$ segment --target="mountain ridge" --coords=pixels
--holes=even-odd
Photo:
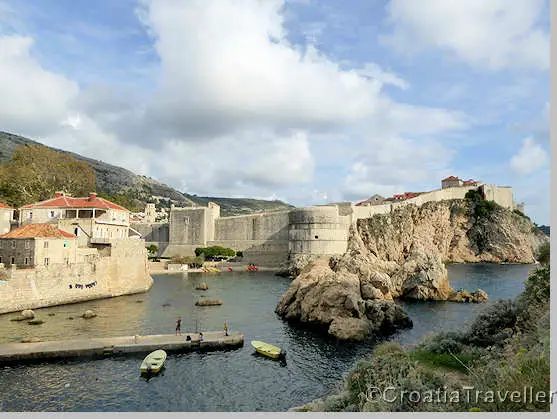
[[[282,210],[294,207],[290,204],[279,201],[270,201],[245,198],[205,197],[199,197],[195,195],[181,192],[169,186],[150,177],[138,175],[127,169],[69,151],[47,146],[39,142],[16,134],[0,131],[0,164],[9,161],[16,147],[24,145],[34,145],[43,146],[55,151],[68,154],[80,161],[88,163],[95,171],[98,189],[108,194],[116,194],[130,196],[139,206],[153,201],[154,196],[163,197],[179,206],[204,206],[207,202],[211,201],[221,205],[221,216],[246,214],[257,212]]]

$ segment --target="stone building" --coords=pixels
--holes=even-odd
[[[24,225],[0,236],[0,262],[7,266],[15,265],[19,268],[33,268],[39,266],[59,265],[62,264],[67,265],[75,263],[77,259],[77,237],[71,234],[57,228],[52,224],[38,223]]]
[[[4,234],[10,231],[13,218],[14,209],[2,203],[0,203],[0,234]]]
[[[96,193],[90,193],[88,197],[72,197],[62,192],[57,192],[54,198],[22,207],[19,212],[19,224],[46,223],[56,225],[59,229],[67,232],[77,237],[80,246],[98,243],[98,244],[107,243],[112,239],[126,239],[130,234],[130,214],[129,210],[102,198],[98,197]]]
[[[457,177],[453,176],[449,176],[441,181],[442,185],[442,189],[444,189],[454,187],[459,187],[463,186],[463,181]]]

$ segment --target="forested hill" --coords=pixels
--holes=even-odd
[[[80,161],[86,162],[95,170],[98,192],[103,192],[109,196],[125,196],[134,202],[134,209],[139,209],[147,202],[152,201],[152,197],[163,197],[173,201],[178,206],[206,205],[207,201],[213,201],[222,206],[221,215],[225,216],[265,211],[271,211],[291,208],[292,206],[280,201],[271,201],[247,199],[204,197],[199,197],[180,192],[167,185],[145,176],[137,175],[126,169],[66,151],[48,147],[49,149],[68,154]],[[0,131],[0,164],[10,160],[14,151],[18,146],[25,145],[45,146],[40,143],[27,138],[6,132]]]

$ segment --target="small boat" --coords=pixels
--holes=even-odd
[[[275,359],[282,358],[285,356],[285,351],[283,351],[278,347],[271,345],[261,341],[251,341],[251,345],[255,348],[256,352],[261,354]]]
[[[166,352],[163,350],[157,350],[152,352],[146,356],[141,365],[140,370],[141,373],[156,373],[160,371],[163,366],[167,356]]]

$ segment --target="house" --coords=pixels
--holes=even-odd
[[[130,234],[130,211],[105,199],[98,197],[96,193],[90,193],[88,197],[73,197],[63,192],[56,192],[55,197],[45,201],[24,206],[19,211],[19,225],[42,223],[52,224],[61,230],[76,236],[81,247],[96,243],[107,243],[112,239],[127,239]]]
[[[368,199],[364,201],[359,202],[354,205],[358,206],[361,206],[378,205],[382,204],[384,202],[385,198],[377,194],[375,194]]]
[[[463,181],[457,177],[453,176],[449,176],[441,181],[442,185],[442,189],[444,189],[454,187],[459,187],[463,186]]]
[[[39,266],[59,265],[62,264],[67,265],[75,263],[77,259],[77,251],[78,245],[76,236],[59,229],[54,224],[40,223],[34,224],[26,224],[0,236],[0,262],[6,266],[10,266],[14,265],[20,268],[33,268]]]
[[[13,218],[14,209],[7,205],[0,202],[0,234],[4,234],[10,231]]]

